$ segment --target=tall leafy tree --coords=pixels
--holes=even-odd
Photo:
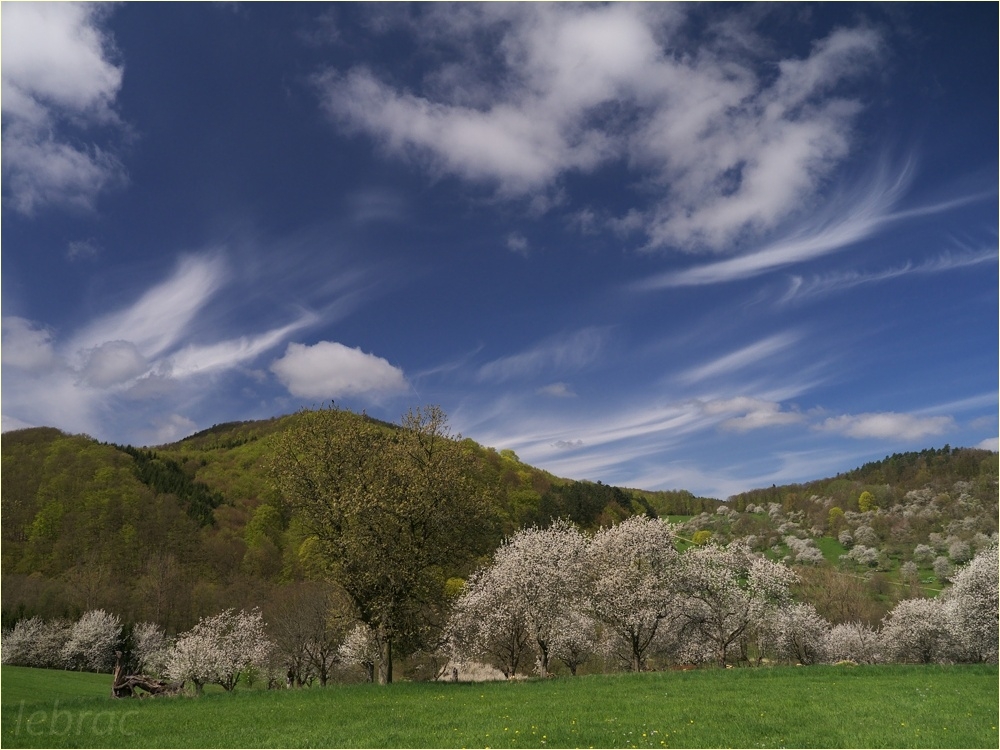
[[[296,426],[281,436],[272,471],[279,490],[302,518],[326,566],[329,578],[341,586],[355,607],[358,620],[370,629],[380,646],[379,683],[392,682],[393,653],[419,648],[433,622],[432,615],[444,600],[444,585],[450,571],[460,567],[482,546],[493,488],[479,478],[475,458],[449,430],[444,411],[433,406],[407,413],[398,429],[334,408],[301,413]]]

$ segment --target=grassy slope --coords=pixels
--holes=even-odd
[[[113,701],[107,698],[82,697],[53,706],[48,680],[66,687],[67,673],[30,674],[33,670],[2,668],[2,742],[3,746],[341,747],[527,747],[998,747],[998,674],[996,666],[895,666],[863,668],[824,667],[722,670],[586,677],[522,683],[462,684],[400,683],[384,688],[366,685],[297,691],[247,691],[226,695],[140,701]],[[72,675],[91,696],[96,676]],[[26,720],[34,715],[33,734]],[[99,681],[106,688],[108,677],[101,674]]]

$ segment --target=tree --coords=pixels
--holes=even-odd
[[[858,500],[859,509],[862,513],[870,511],[876,506],[875,499],[871,492],[866,490],[861,493]]]
[[[575,676],[578,668],[596,652],[598,644],[596,622],[588,615],[578,611],[571,611],[556,620],[553,627],[550,643],[551,654],[564,663],[570,670],[571,674]]]
[[[600,529],[594,536],[589,547],[587,568],[590,578],[590,598],[593,615],[605,628],[607,650],[617,657],[633,671],[640,671],[664,621],[669,625],[675,613],[675,592],[678,576],[679,555],[674,547],[675,537],[672,526],[664,521],[643,516],[634,516],[614,526]]]
[[[754,555],[744,541],[740,540],[723,547],[714,544],[688,549],[681,558],[681,571],[676,584],[679,597],[677,608],[682,638],[693,638],[705,643],[712,649],[714,659],[719,666],[725,666],[731,649],[749,636],[756,623],[764,623],[791,599],[788,588],[796,579],[795,574],[784,566]]]
[[[552,641],[559,625],[566,626],[568,614],[581,609],[583,596],[583,574],[586,558],[586,540],[574,525],[560,519],[545,529],[531,528],[521,530],[502,544],[495,553],[489,580],[500,586],[499,595],[505,599],[513,612],[524,619],[524,623],[536,647],[539,672],[544,677],[548,672]]]
[[[218,614],[202,619],[189,631],[179,636],[167,659],[167,672],[174,680],[193,681],[199,694],[206,683],[217,683],[229,692],[233,690],[245,671],[266,668],[273,645],[265,635],[265,625],[260,611],[256,609],[249,613],[228,609]]]
[[[882,661],[881,646],[878,633],[863,623],[857,622],[843,623],[834,626],[829,632],[826,640],[825,651],[828,661],[835,663],[841,661],[851,661],[858,664],[875,664]]]
[[[462,593],[455,602],[447,625],[447,638],[455,660],[460,661],[468,659],[483,661],[492,665],[509,679],[514,676],[531,642],[531,631],[521,603],[509,596],[506,583],[491,565],[470,576]]]
[[[61,651],[62,660],[68,668],[92,671],[109,671],[113,668],[115,660],[115,652],[122,631],[121,622],[117,615],[108,614],[102,609],[86,611],[70,630],[69,636]]]
[[[812,604],[796,603],[779,609],[775,614],[775,621],[777,637],[776,649],[780,657],[805,665],[815,664],[823,661],[826,655],[826,649],[830,626],[816,611]]]
[[[368,626],[359,622],[347,635],[338,649],[338,656],[345,664],[361,666],[365,671],[368,682],[373,682],[375,677],[375,669],[380,655],[380,651],[375,634]]]
[[[39,616],[18,621],[12,630],[3,632],[2,655],[3,663],[20,666],[47,668],[64,667],[62,650],[69,637],[73,625],[69,620],[59,619],[44,621]]]
[[[132,631],[132,651],[136,664],[137,672],[148,672],[159,675],[166,672],[166,659],[169,652],[169,644],[164,630],[159,625],[149,622],[143,622],[136,625]]]
[[[333,408],[299,414],[296,425],[280,437],[273,473],[279,490],[302,518],[328,567],[328,576],[340,586],[352,602],[358,620],[373,630],[380,645],[379,683],[392,682],[393,651],[415,651],[424,640],[434,612],[445,601],[444,586],[449,571],[457,568],[484,546],[492,487],[479,478],[473,454],[450,434],[444,413],[436,406],[407,413],[398,429]]]
[[[285,672],[295,684],[301,686],[317,678],[321,686],[326,686],[332,670],[340,658],[338,651],[347,627],[349,609],[342,593],[329,584],[318,582],[303,582],[283,587],[273,604],[269,618],[270,628]]]
[[[846,523],[844,510],[838,506],[834,506],[830,508],[828,516],[828,524],[829,532],[831,535],[840,533]]]
[[[967,658],[972,661],[997,663],[998,657],[998,620],[1000,609],[998,602],[998,552],[996,546],[978,552],[969,563],[954,574],[952,587],[944,592],[943,597],[951,628],[962,647]]]
[[[955,658],[959,647],[942,599],[908,599],[900,601],[886,617],[881,632],[882,650],[890,660],[919,663],[948,662]]]

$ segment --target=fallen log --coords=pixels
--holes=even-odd
[[[184,681],[169,682],[139,674],[123,675],[124,669],[122,662],[122,652],[116,650],[116,663],[113,675],[112,692],[112,698],[144,697],[136,691],[140,689],[148,695],[154,696],[165,695],[171,695],[179,693],[183,690]]]

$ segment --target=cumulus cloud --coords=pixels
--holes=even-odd
[[[976,447],[980,449],[997,452],[1000,448],[1000,438],[994,437],[993,437],[982,440]]]
[[[889,412],[839,416],[826,419],[819,425],[818,429],[860,439],[887,439],[916,440],[944,433],[956,427],[954,419],[949,416],[920,417],[908,414]]]
[[[90,351],[81,373],[81,381],[98,388],[105,388],[134,379],[146,373],[150,364],[133,343],[119,340],[106,342]]]
[[[771,230],[805,207],[852,148],[853,123],[864,103],[844,92],[845,83],[868,73],[882,51],[880,34],[864,27],[838,29],[816,41],[804,57],[761,57],[768,45],[744,45],[745,34],[721,33],[726,24],[709,24],[698,40],[691,38],[690,9],[613,3],[604,5],[522,4],[439,9],[430,8],[408,21],[410,31],[436,52],[437,66],[426,73],[418,90],[404,90],[363,64],[345,71],[325,70],[314,79],[325,111],[341,128],[373,137],[387,154],[419,163],[434,172],[492,186],[501,197],[532,197],[556,189],[568,173],[590,173],[609,163],[627,163],[636,176],[654,188],[655,200],[630,214],[632,226],[645,234],[647,247],[723,251],[751,236]]]
[[[375,398],[407,392],[409,387],[402,370],[392,365],[385,359],[364,352],[359,348],[351,348],[336,342],[322,341],[312,346],[294,343],[289,344],[284,355],[271,365],[271,370],[292,395],[304,398],[329,399],[352,396],[361,396]]]
[[[87,140],[87,130],[95,126],[121,127],[113,108],[122,81],[123,67],[112,62],[114,41],[101,25],[106,11],[96,5],[81,3],[11,3],[4,6],[0,58],[3,120],[2,155],[5,199],[12,208],[28,216],[46,205],[60,205],[88,209],[102,189],[125,181],[125,170],[116,156],[107,149]]]

